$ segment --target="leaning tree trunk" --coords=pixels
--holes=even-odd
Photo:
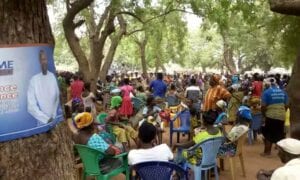
[[[142,72],[144,75],[144,76],[148,78],[147,68],[146,53],[146,48],[147,40],[145,36],[145,39],[139,44],[140,48],[141,66],[142,64]]]
[[[223,55],[225,66],[227,67],[231,74],[236,73],[236,69],[233,59],[233,51],[231,47],[229,45],[228,40],[226,36],[222,35],[223,39]]]
[[[300,76],[300,51],[299,54],[295,62],[293,67],[292,76],[289,84],[287,89],[290,101],[290,113],[291,111],[290,118],[290,123],[291,133],[291,137],[297,138],[300,140],[300,95],[299,90],[300,92],[300,80],[299,82]]]
[[[119,31],[115,32],[115,34],[110,35],[110,37],[111,43],[108,51],[106,55],[102,66],[99,75],[99,77],[102,82],[105,82],[106,78],[107,75],[113,61],[114,56],[118,46],[124,34],[125,36],[126,32],[126,27],[127,25],[122,15],[118,15],[117,18],[120,25],[120,27]]]
[[[300,93],[299,95],[300,89],[300,80],[299,82],[300,76],[300,51],[299,54],[294,64],[293,69],[292,76],[290,82],[288,86],[288,92],[290,103],[290,110],[291,114],[290,118],[291,136],[300,140]],[[300,0],[269,0],[270,7],[272,11],[284,14],[300,16]]]
[[[75,179],[76,177],[73,160],[72,145],[71,136],[68,132],[65,121],[49,132],[27,138],[5,142],[0,144],[0,179],[46,179],[48,180]],[[45,0],[2,0],[0,3],[0,45],[15,44],[38,43],[46,43],[54,45],[54,41],[47,13],[47,9]]]

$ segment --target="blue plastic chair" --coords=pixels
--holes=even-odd
[[[190,151],[194,151],[197,149],[201,148],[202,152],[202,156],[201,163],[200,165],[194,165],[187,163],[186,162],[187,165],[186,166],[194,171],[194,176],[195,180],[201,180],[202,176],[202,171],[205,171],[205,180],[207,180],[208,176],[207,175],[208,170],[214,168],[215,179],[218,180],[219,178],[218,172],[217,169],[217,159],[216,161],[218,151],[220,147],[224,141],[224,137],[217,137],[215,138],[210,138],[200,143],[195,145],[187,150]]]
[[[137,112],[145,106],[145,101],[144,103],[141,99],[134,97],[132,97],[131,100],[133,104],[134,110],[134,112]]]
[[[262,114],[260,113],[256,114],[254,114],[252,115],[252,119],[248,133],[248,144],[253,144],[253,140],[256,139],[257,135],[257,133],[260,129],[262,124]]]
[[[180,133],[184,133],[189,135],[189,139],[190,137],[190,122],[191,116],[189,110],[183,110],[176,114],[173,119],[170,120],[170,146],[172,146],[172,140],[174,131],[175,132],[177,132],[177,144],[179,141],[180,137]],[[180,127],[178,128],[174,128],[174,122],[179,116],[180,122]]]
[[[172,162],[155,161],[151,161],[149,162],[145,162],[134,165],[133,168],[136,172],[139,178],[141,178],[141,180],[170,180],[172,176],[174,173],[175,172],[179,175],[180,179],[184,180],[188,180],[188,173],[181,167]]]

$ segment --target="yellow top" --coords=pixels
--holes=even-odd
[[[207,139],[217,137],[222,137],[223,135],[221,131],[219,129],[219,132],[217,134],[213,135],[210,134],[206,131],[202,131],[195,135],[193,139],[193,141],[197,144]]]

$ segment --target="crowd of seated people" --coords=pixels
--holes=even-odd
[[[197,165],[201,163],[202,150],[190,155],[186,149],[213,137],[224,137],[224,142],[218,152],[218,156],[235,156],[237,145],[237,140],[249,131],[253,113],[261,113],[267,119],[266,124],[262,129],[262,133],[265,139],[263,156],[269,156],[272,143],[277,143],[285,138],[285,123],[288,106],[285,88],[288,82],[288,78],[282,79],[277,76],[264,77],[258,74],[254,74],[252,79],[246,76],[242,79],[238,75],[224,76],[216,74],[211,75],[179,76],[164,78],[162,73],[158,73],[156,79],[152,76],[147,79],[142,76],[130,77],[116,75],[107,77],[103,87],[103,92],[101,98],[97,97],[90,88],[90,84],[82,81],[78,76],[74,76],[69,92],[71,98],[66,100],[66,105],[70,107],[72,124],[77,129],[74,138],[74,143],[87,145],[91,148],[98,149],[108,154],[113,155],[123,152],[129,152],[128,156],[129,164],[133,165],[145,161],[172,161],[181,165],[186,162]],[[188,110],[191,115],[190,124],[190,132],[192,136],[192,140],[174,144],[171,148],[164,141],[165,134],[172,113],[178,114],[182,110]],[[145,104],[139,111],[134,111],[133,97],[140,99]],[[117,164],[122,162],[110,162],[99,157],[99,161],[103,166],[103,171],[108,171],[105,164]],[[106,114],[103,124],[99,124],[96,120],[99,113]],[[169,114],[164,118],[161,113]],[[136,142],[132,147],[130,141]],[[225,127],[231,126],[230,131]],[[172,108],[177,110],[172,112]]]

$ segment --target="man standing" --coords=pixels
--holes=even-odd
[[[211,75],[209,82],[210,87],[207,91],[206,95],[205,96],[203,107],[203,111],[206,112],[210,110],[215,110],[216,108],[216,102],[220,100],[223,100],[227,102],[231,97],[231,95],[229,91],[222,86],[218,84],[221,79],[221,76],[216,74],[212,76]]]
[[[30,81],[27,93],[27,108],[29,113],[38,121],[38,125],[42,125],[47,123],[51,121],[56,118],[58,106],[59,106],[59,90],[58,86],[57,81],[54,74],[48,70],[48,60],[45,52],[42,49],[39,53],[39,60],[41,67],[42,72],[33,76]]]
[[[157,73],[157,79],[151,82],[150,85],[150,91],[153,92],[153,96],[156,97],[164,98],[167,90],[167,86],[163,81],[163,74],[161,73]]]
[[[81,99],[81,93],[83,92],[84,88],[84,82],[80,80],[78,75],[74,75],[74,80],[71,84],[71,95],[72,99],[78,98]]]
[[[263,92],[262,97],[262,106],[261,108],[262,114],[265,118],[265,125],[262,129],[262,133],[264,136],[264,143],[265,147],[264,148],[264,152],[260,155],[265,156],[269,156],[271,153],[271,148],[273,143],[277,143],[279,141],[284,138],[285,134],[284,133],[284,124],[287,106],[288,104],[288,98],[286,93],[278,87],[275,81],[275,79],[271,78],[270,81],[271,85],[268,89]]]

